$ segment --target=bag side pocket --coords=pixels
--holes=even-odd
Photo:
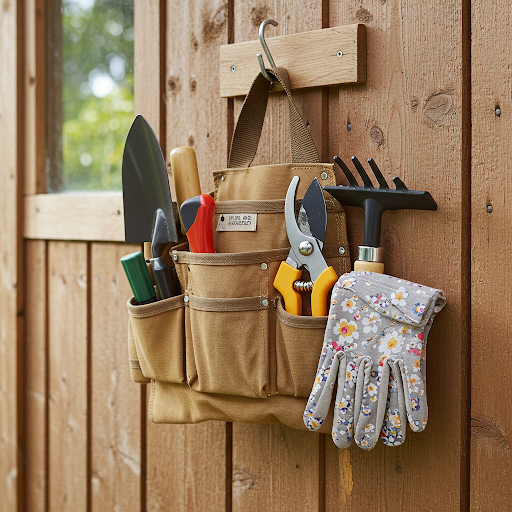
[[[319,358],[321,353],[327,321],[327,317],[298,316],[287,313],[284,309],[280,299],[277,300],[276,341],[277,369],[277,386],[280,395],[291,395],[299,397],[308,397],[314,382]]]
[[[145,305],[135,305],[133,298],[127,303],[134,341],[142,372],[146,378],[175,383],[180,383],[184,381],[184,313],[185,306],[184,295],[180,295]]]

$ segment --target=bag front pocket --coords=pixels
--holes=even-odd
[[[297,316],[287,313],[284,309],[279,298],[277,304],[276,341],[277,373],[277,387],[280,395],[291,395],[301,397],[308,397],[312,389],[322,348],[327,321],[327,317]]]
[[[193,389],[203,392],[252,397],[264,397],[268,396],[269,374],[269,300],[261,297],[223,298],[198,297],[190,294],[188,298],[188,309],[186,317],[187,353],[187,381]]]
[[[144,305],[136,305],[133,298],[127,303],[134,340],[141,369],[145,377],[173,383],[181,383],[185,380],[184,365],[184,295],[180,295]]]

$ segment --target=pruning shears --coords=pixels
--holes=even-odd
[[[323,193],[318,179],[314,178],[302,200],[297,220],[295,214],[296,192],[300,178],[296,175],[292,180],[288,189],[285,202],[285,221],[287,233],[291,248],[286,261],[282,262],[275,277],[274,286],[283,296],[286,312],[295,315],[302,315],[302,297],[299,289],[312,289],[311,299],[312,316],[327,316],[327,297],[338,278],[336,273],[332,266],[328,266],[322,253],[327,221],[326,207]],[[309,272],[311,280],[308,284],[298,282],[302,274],[300,267],[305,267]]]

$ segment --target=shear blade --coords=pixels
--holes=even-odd
[[[323,244],[325,237],[327,219],[325,202],[323,192],[320,184],[317,178],[314,178],[307,190],[302,200],[298,218],[298,224],[301,231],[305,234],[314,237]]]

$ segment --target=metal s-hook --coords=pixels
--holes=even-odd
[[[264,31],[267,24],[270,24],[276,27],[278,24],[276,21],[269,19],[263,21],[260,25],[259,30],[259,38],[264,51],[270,64],[271,69],[276,67],[265,40],[264,35]],[[265,68],[262,56],[261,54],[257,54],[257,56],[261,72],[266,79],[271,82],[274,83],[278,82],[278,79],[268,74]]]

